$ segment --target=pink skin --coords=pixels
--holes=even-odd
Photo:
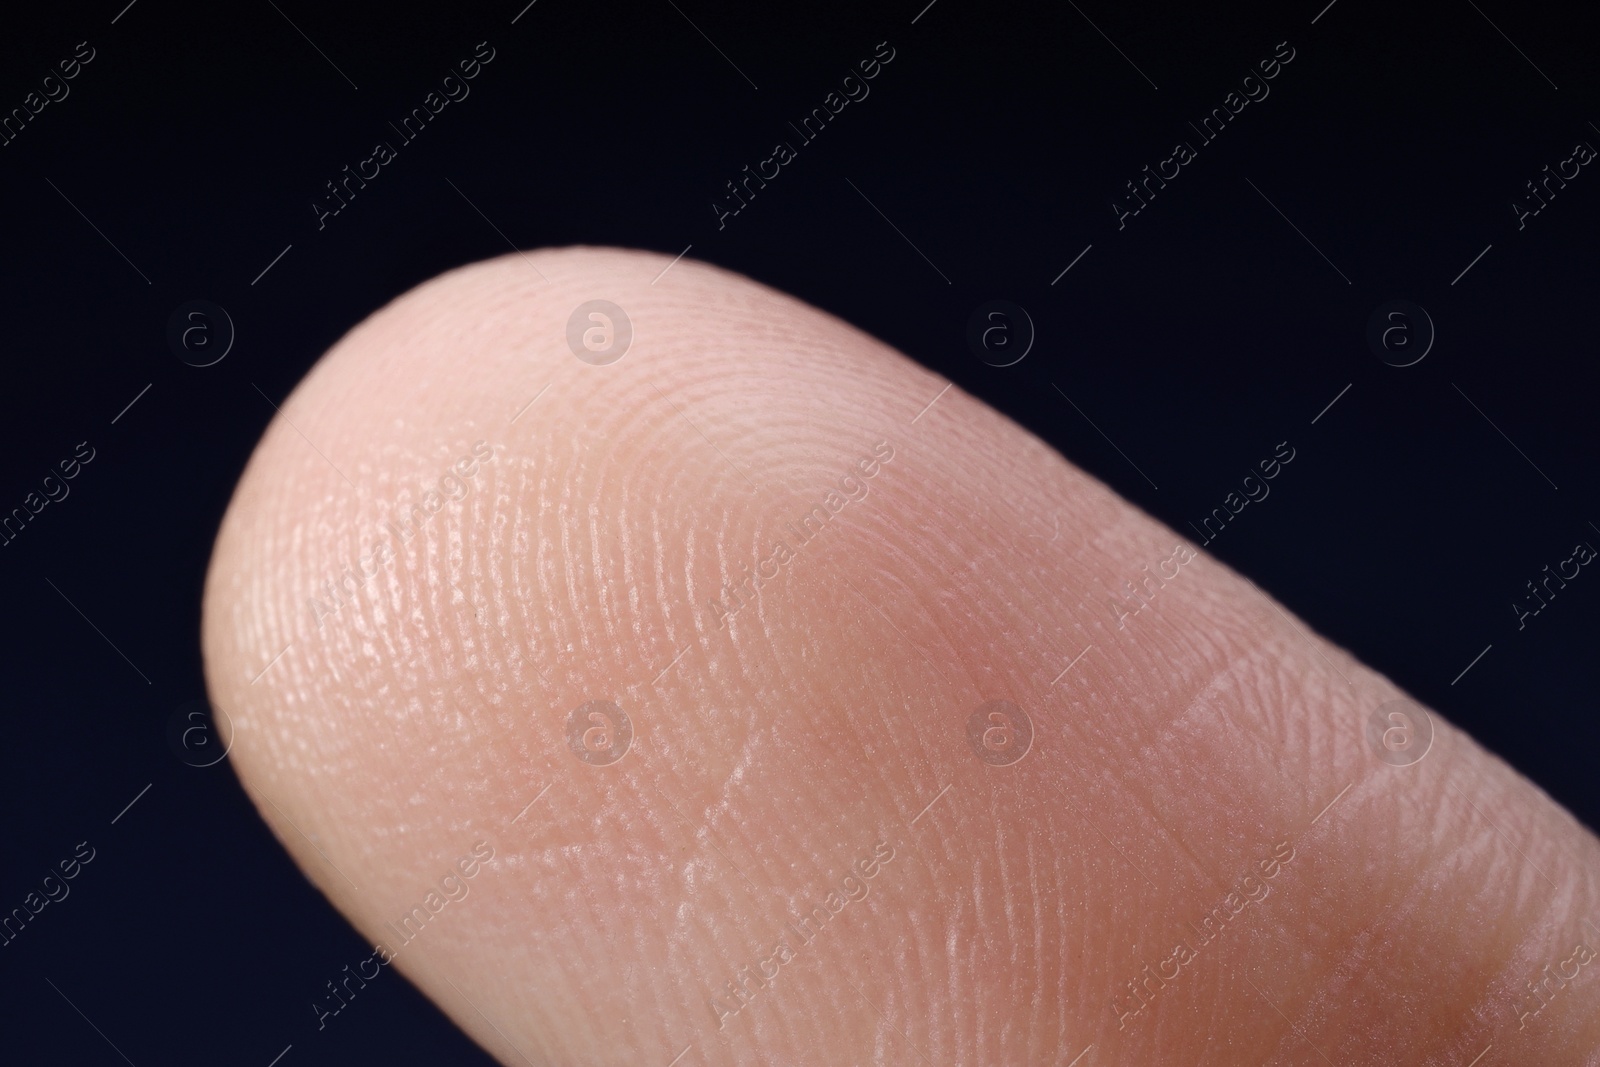
[[[211,690],[237,731],[232,760],[265,819],[325,893],[405,974],[505,1063],[650,1064],[1032,1063],[1133,1064],[1432,1064],[1503,1063],[1600,1063],[1600,980],[1577,946],[1600,950],[1600,856],[1595,839],[1547,798],[1434,714],[1428,755],[1403,767],[1380,759],[1366,732],[1374,708],[1403,697],[1390,682],[1304,629],[1239,577],[959,390],[941,380],[854,328],[746,279],[683,259],[634,252],[574,248],[510,256],[443,275],[378,312],[339,343],[285,403],[245,472],[217,542],[206,594],[204,639]],[[631,348],[607,366],[578,360],[566,339],[573,308],[603,298],[631,319]],[[393,926],[420,905],[403,949]]]

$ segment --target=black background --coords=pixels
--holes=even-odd
[[[96,56],[0,153],[5,362],[0,513],[10,513],[84,440],[96,458],[0,552],[7,644],[0,912],[9,912],[85,839],[97,857],[0,955],[0,1062],[116,1063],[183,1063],[314,1064],[489,1062],[403,980],[383,977],[319,1033],[310,1003],[340,968],[370,952],[273,842],[225,766],[187,767],[168,746],[168,719],[204,691],[197,637],[203,568],[234,481],[278,403],[331,342],[392,297],[447,268],[519,248],[589,242],[684,251],[791,292],[874,333],[1013,417],[1183,534],[1286,439],[1296,461],[1209,546],[1303,618],[1498,751],[1591,826],[1600,822],[1593,695],[1600,578],[1583,574],[1520,631],[1511,602],[1583,540],[1599,546],[1593,380],[1598,175],[1589,166],[1520,230],[1511,203],[1581,140],[1595,145],[1595,11],[1465,0],[1402,11],[1373,0],[1234,6],[907,4],[534,3],[426,5],[109,1],[9,14],[0,46],[0,110],[16,107],[83,40]],[[346,209],[319,230],[311,204],[483,40],[496,58]],[[720,231],[711,203],[885,39],[896,57],[811,145]],[[1366,344],[1368,315],[1394,298],[1425,306],[1438,340],[1418,365],[1389,367]],[[197,297],[225,307],[237,334],[227,358],[205,369],[184,364],[165,339],[173,310]],[[1037,338],[1020,364],[996,369],[967,348],[968,316],[991,298],[1024,306]],[[1211,145],[1189,130],[1283,40],[1296,56]],[[1199,156],[1120,231],[1111,202],[1184,139]]]

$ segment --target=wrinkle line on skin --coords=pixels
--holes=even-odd
[[[885,411],[946,385],[871,339],[768,289],[683,258],[646,294],[667,258],[588,250],[530,254],[552,281],[540,287],[519,261],[470,267],[398,300],[334,349],[297,395],[295,421],[375,486],[405,477],[444,422],[499,423],[533,390],[526,359],[555,360],[570,309],[601,284],[652,332],[650,377],[610,374],[518,423],[515,463],[494,478],[492,516],[476,510],[329,649],[297,649],[251,687],[241,667],[285,646],[260,637],[289,621],[280,577],[311,572],[326,530],[343,530],[368,507],[286,427],[267,435],[225,520],[207,598],[207,666],[214,692],[260,740],[233,755],[247,786],[262,786],[378,897],[462,823],[519,818],[516,851],[450,940],[421,944],[401,966],[497,1048],[486,1028],[433,977],[446,974],[536,1062],[846,1062],[864,1055],[958,1063],[1194,1060],[1209,1024],[1244,1062],[1300,1057],[1302,1036],[1335,1060],[1421,1059],[1480,993],[1480,975],[1539,956],[1527,929],[1548,930],[1596,902],[1595,843],[1533,790],[1458,736],[1410,773],[1373,762],[1352,706],[1401,695],[1387,681],[1263,605],[1222,565],[1189,571],[1122,635],[1087,593],[1125,577],[1175,536],[953,386],[918,425],[895,485],[805,576],[719,634],[694,603],[772,531],[772,510],[732,480],[705,441],[731,442],[787,494]],[[748,890],[832,865],[841,840],[868,824],[909,846],[895,883],[792,971],[731,1042],[709,1041],[700,980],[722,960],[742,961],[775,898]],[[1126,1039],[1110,1033],[1103,995],[1125,966],[1210,889],[1257,837],[1293,827],[1314,846],[1216,949]],[[604,696],[636,718],[641,749],[619,767],[577,768],[561,727],[563,713]],[[1038,716],[1037,749],[1013,772],[972,758],[964,717],[985,697],[1020,701]],[[1565,1063],[1595,1022],[1547,1008],[1531,1058]],[[366,926],[369,906],[325,869],[308,837],[282,839],[333,901]],[[1543,870],[1580,875],[1553,898],[1503,837]],[[500,630],[474,625],[467,594],[501,607]],[[1057,537],[1022,499],[1046,499],[1068,519]],[[1275,1011],[1251,1003],[1240,976],[1271,992]],[[653,390],[686,402],[693,435]],[[381,404],[360,388],[384,367]],[[1407,1027],[1370,1008],[1403,1004]],[[535,812],[553,782],[563,802]],[[378,649],[350,667],[336,653]]]

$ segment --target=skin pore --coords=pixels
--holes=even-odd
[[[393,964],[505,1064],[1072,1064],[1470,1064],[1600,1064],[1600,850],[1587,829],[1435,713],[1425,759],[1381,759],[1368,719],[1404,693],[1307,629],[1201,548],[1137,510],[995,411],[850,326],[740,276],[683,259],[617,249],[564,249],[509,256],[442,275],[357,325],[308,375],[267,430],[225,516],[207,582],[203,639],[212,698],[232,722],[234,765],[264,820],[327,896],[375,946],[422,903]],[[567,338],[574,308],[610,300],[631,320],[632,348],[604,366],[576,358]],[[430,912],[425,894],[465,854],[487,855],[464,898]]]

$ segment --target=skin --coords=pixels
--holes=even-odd
[[[747,1064],[938,1063],[1137,1064],[1440,1064],[1497,1063],[1600,1064],[1600,960],[1576,962],[1600,946],[1600,849],[1574,818],[1434,713],[1427,756],[1406,766],[1379,760],[1366,721],[1397,687],[1314,634],[1245,580],[1121,499],[991,409],[850,326],[747,279],[685,259],[640,252],[571,248],[506,257],[444,274],[380,310],[336,345],[283,405],[248,465],[220,531],[207,585],[203,640],[212,699],[232,720],[234,766],[269,826],[328,897],[374,944],[400,945],[389,925],[420,903],[427,920],[391,963],[506,1064]],[[596,298],[625,308],[634,338],[622,361],[599,367],[576,359],[565,338],[572,309]],[[569,713],[598,699],[626,710],[634,738],[618,763],[585,763],[568,742]],[[1034,734],[1015,763],[1018,721],[971,744],[967,720],[986,701],[1020,706]],[[422,496],[480,440],[488,446],[456,502]],[[405,541],[380,524],[413,501],[439,506]],[[318,590],[346,567],[375,573],[338,603]],[[480,841],[495,857],[445,888],[438,884]],[[736,601],[722,588],[747,566],[771,577]],[[816,504],[829,516],[808,542],[786,529]],[[582,719],[579,750],[607,749],[605,720]],[[827,916],[806,938],[789,926],[816,904]],[[868,478],[857,464],[883,441],[894,451]],[[853,470],[860,499],[827,496]]]

